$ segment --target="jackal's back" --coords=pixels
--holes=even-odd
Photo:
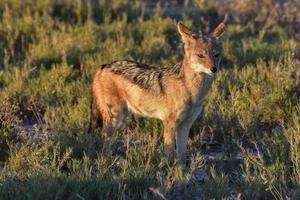
[[[166,86],[166,78],[172,76],[178,78],[182,78],[183,74],[182,72],[181,63],[179,63],[173,66],[164,67],[159,69],[148,65],[132,61],[123,60],[121,61],[117,61],[102,66],[102,69],[109,68],[112,73],[119,75],[142,88],[147,90],[151,90],[156,93],[163,94],[165,90]]]

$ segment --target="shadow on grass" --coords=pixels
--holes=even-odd
[[[149,185],[147,182],[146,177],[134,177],[114,180],[113,178],[109,178],[105,179],[100,177],[84,177],[66,176],[62,175],[57,177],[51,176],[40,176],[30,177],[25,181],[20,181],[12,179],[8,179],[1,184],[0,189],[0,199],[4,200],[7,199],[58,199],[109,199],[118,199],[122,198],[129,199],[139,199],[147,197],[149,198],[150,194],[147,186]]]

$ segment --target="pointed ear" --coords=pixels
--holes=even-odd
[[[184,25],[180,22],[178,22],[177,25],[177,29],[180,34],[182,38],[184,43],[188,42],[192,40],[194,40],[194,38],[196,35],[195,33],[190,30]]]
[[[214,38],[218,39],[222,36],[225,31],[226,27],[226,26],[223,22],[219,24],[215,29],[212,34],[212,37],[216,37]]]

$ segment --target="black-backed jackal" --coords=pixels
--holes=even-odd
[[[102,123],[102,132],[105,139],[105,148],[109,147],[111,135],[122,125],[127,115],[129,110],[137,114],[148,117],[159,119],[163,121],[164,129],[163,139],[164,138],[165,149],[169,159],[173,160],[175,153],[175,140],[176,142],[176,157],[180,163],[185,163],[185,157],[187,146],[187,142],[190,128],[202,109],[204,99],[207,94],[219,66],[221,58],[221,47],[218,40],[225,30],[225,23],[220,23],[214,31],[208,36],[199,36],[180,23],[178,23],[177,28],[184,44],[184,56],[181,62],[172,67],[157,69],[151,67],[147,65],[131,61],[117,61],[103,65],[96,71],[92,86],[93,94],[92,113],[90,125],[90,132]]]

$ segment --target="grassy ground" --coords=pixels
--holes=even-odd
[[[225,199],[300,199],[300,193],[300,41],[299,2],[287,0],[284,6],[275,0],[215,1],[197,0],[156,4],[156,1],[120,0],[113,1],[81,0],[1,0],[0,6],[0,199]],[[223,41],[224,56],[221,69],[206,100],[204,112],[193,126],[189,143],[189,164],[185,170],[176,165],[169,165],[163,155],[162,126],[159,121],[139,118],[132,115],[128,121],[128,128],[114,136],[110,155],[103,155],[100,150],[102,145],[101,130],[92,135],[87,134],[92,77],[97,66],[119,59],[129,59],[150,64],[158,67],[178,63],[182,57],[180,39],[175,27],[176,21],[180,20],[195,30],[209,31],[228,14],[228,29]]]

